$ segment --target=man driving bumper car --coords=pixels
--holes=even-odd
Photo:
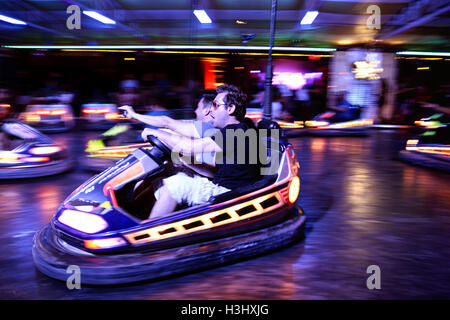
[[[198,164],[185,161],[186,165],[200,175],[190,176],[182,172],[176,174],[163,180],[163,185],[155,193],[156,201],[150,213],[150,219],[170,214],[176,209],[177,205],[186,204],[190,206],[207,202],[209,198],[226,192],[242,186],[252,184],[260,179],[260,164],[250,162],[249,146],[250,142],[246,139],[244,144],[238,145],[238,134],[245,135],[247,130],[251,129],[244,121],[246,110],[246,95],[238,88],[232,85],[222,85],[217,88],[217,95],[214,100],[211,112],[212,124],[220,131],[213,135],[201,138],[191,138],[174,134],[160,130],[146,128],[142,133],[143,138],[153,134],[175,152],[181,153],[183,157],[197,154],[215,152],[215,160],[211,169]]]

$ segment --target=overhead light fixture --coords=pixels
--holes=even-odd
[[[213,22],[207,14],[205,10],[194,10],[193,12],[194,14],[200,22],[200,23],[205,24],[209,24]]]
[[[308,25],[312,24],[315,19],[319,13],[318,11],[307,11],[305,15],[301,21],[300,24],[303,25]]]
[[[13,24],[20,25],[27,25],[27,23],[23,21],[13,18],[4,15],[0,15],[0,20]]]
[[[240,20],[236,20],[235,23],[238,24],[247,24],[247,22]]]
[[[84,14],[88,16],[105,24],[115,24],[117,23],[113,20],[105,16],[104,16],[97,12],[93,11],[85,10],[87,11],[83,11]]]
[[[397,55],[407,55],[424,56],[450,56],[450,53],[448,52],[431,52],[413,51],[399,51],[401,52],[396,52]]]
[[[239,46],[201,45],[195,46],[197,45],[3,45],[0,47],[15,49],[56,49],[63,50],[61,49],[82,50],[146,50],[144,49],[153,50],[234,50],[257,51],[265,51],[270,48],[267,46]],[[304,51],[315,52],[331,52],[337,49],[333,48],[303,47],[278,47],[274,46],[273,51],[289,51],[300,52]]]

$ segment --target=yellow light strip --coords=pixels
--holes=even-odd
[[[231,53],[229,52],[205,52],[185,51],[142,51],[145,53],[154,53],[175,54],[203,54],[222,55],[227,55]],[[333,57],[333,55],[328,55],[306,54],[290,54],[276,53],[271,54],[274,56],[309,56],[313,55],[319,57]],[[261,56],[265,56],[269,54],[265,53],[243,52],[239,53],[232,53],[230,54],[244,55]]]
[[[290,54],[276,53],[272,53],[273,56],[307,56],[326,57],[332,57],[335,55],[326,55],[308,54]],[[260,56],[265,56],[269,54],[267,53],[262,53],[246,52],[243,52],[239,53],[235,53],[233,54],[241,55]]]
[[[416,151],[426,153],[432,153],[446,155],[450,155],[450,146],[440,147],[421,147],[411,146],[407,145],[406,148],[407,151]]]
[[[305,125],[309,127],[316,127],[325,126],[329,124],[329,122],[325,121],[324,121],[309,120],[305,122]]]
[[[89,155],[88,154],[89,157],[106,158],[121,158],[126,156],[137,149],[142,147],[143,148],[149,150],[153,149],[152,148],[148,143],[141,143],[143,144],[138,144],[123,146],[118,146],[102,148],[96,151]]]
[[[221,210],[205,214],[205,215],[187,219],[168,224],[150,228],[136,232],[123,235],[132,244],[139,244],[187,234],[201,230],[208,229],[222,225],[229,224],[263,214],[267,212],[278,208],[286,204],[286,200],[281,194],[287,187],[280,191],[275,192],[237,205]],[[278,203],[265,209],[261,205],[260,203],[274,196],[278,199]],[[255,206],[256,210],[242,216],[239,216],[236,211],[251,205]],[[232,217],[219,222],[213,223],[211,219],[225,213]],[[200,221],[204,224],[190,229],[185,229],[183,226],[197,221]],[[175,231],[162,235],[158,232],[173,228],[177,231]],[[150,236],[143,239],[137,240],[134,237],[148,235]]]
[[[373,120],[369,119],[364,119],[360,120],[352,121],[346,123],[342,123],[334,124],[327,126],[327,128],[339,128],[356,127],[360,126],[371,125],[373,124]]]
[[[125,53],[133,53],[137,51],[133,50],[113,50],[95,49],[61,49],[61,51],[72,52],[106,52]]]
[[[152,147],[148,144],[150,143],[140,143],[136,144],[132,144],[123,146],[112,146],[100,149],[103,150],[107,150],[105,149],[112,150],[118,150],[126,148],[134,148],[134,149],[142,147],[147,147],[151,148]]]
[[[277,123],[281,126],[279,127],[286,128],[303,128],[304,126],[303,121],[286,122],[282,121],[277,121]]]
[[[221,55],[225,55],[230,53],[226,52],[206,52],[184,51],[142,51],[145,53],[152,53],[177,54],[204,54]]]

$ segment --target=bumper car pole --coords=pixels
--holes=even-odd
[[[270,121],[272,117],[272,78],[273,74],[272,57],[272,49],[274,44],[275,30],[276,19],[277,5],[277,0],[272,0],[271,14],[270,31],[270,39],[268,57],[268,62],[266,71],[265,84],[264,106],[263,111],[263,120]]]

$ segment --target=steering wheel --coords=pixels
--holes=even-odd
[[[159,152],[161,152],[163,157],[170,157],[172,151],[162,142],[155,136],[153,135],[148,135],[147,137],[147,141],[151,143]]]

